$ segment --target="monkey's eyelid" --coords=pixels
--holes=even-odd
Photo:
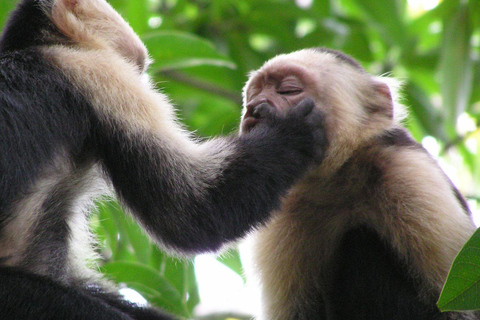
[[[298,87],[296,88],[280,88],[276,90],[277,93],[283,95],[291,95],[298,94],[302,92],[303,92],[303,88],[298,88]]]
[[[299,82],[296,78],[294,79],[287,79],[289,80],[284,79],[281,83],[279,83],[276,89],[277,93],[281,94],[290,93],[298,93],[303,91],[304,87],[300,81]]]

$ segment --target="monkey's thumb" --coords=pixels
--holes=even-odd
[[[305,117],[311,113],[315,105],[313,99],[309,98],[305,98],[293,107],[291,113],[296,116],[301,117]]]

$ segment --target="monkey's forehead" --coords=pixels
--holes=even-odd
[[[315,70],[330,69],[342,66],[348,66],[360,73],[365,73],[365,69],[353,58],[339,51],[326,48],[307,48],[309,49],[304,49],[290,53],[278,55],[265,63],[259,70],[260,71],[265,70],[266,71],[273,68],[277,68],[280,66],[289,64],[300,65],[305,67],[310,70]]]
[[[320,52],[314,49],[305,49],[285,54],[281,54],[267,61],[258,71],[265,71],[269,69],[278,67],[279,66],[292,64],[293,65],[298,65],[306,67],[319,67],[323,65],[331,65],[336,63],[335,57],[331,54],[324,52]]]
[[[343,61],[339,60],[335,55],[330,52],[326,52],[315,49],[304,49],[290,53],[279,55],[269,60],[259,69],[249,74],[249,78],[243,90],[247,90],[253,85],[257,85],[270,79],[281,79],[289,75],[293,75],[303,82],[307,85],[315,82],[315,78],[321,77],[325,79],[338,72],[342,73],[341,69],[345,69],[343,65]],[[346,68],[352,71],[356,71],[352,68]]]

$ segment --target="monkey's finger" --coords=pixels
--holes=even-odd
[[[252,114],[254,118],[259,119],[271,119],[275,117],[276,111],[275,107],[266,102],[264,102],[254,108],[253,114]]]
[[[325,115],[322,111],[317,108],[314,108],[311,113],[307,115],[306,119],[306,123],[309,127],[312,132],[314,138],[315,144],[314,151],[315,149],[315,154],[314,159],[317,164],[321,163],[324,157],[325,153],[328,143],[324,126],[324,121]]]
[[[291,114],[298,117],[305,117],[311,113],[315,106],[313,99],[309,98],[305,98],[301,101],[291,109],[290,114]]]

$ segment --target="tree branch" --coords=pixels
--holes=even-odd
[[[202,90],[219,96],[230,100],[238,105],[242,105],[242,100],[240,95],[236,93],[226,89],[213,85],[210,83],[196,79],[181,72],[172,70],[165,70],[157,72],[160,74],[169,79],[189,85]]]

